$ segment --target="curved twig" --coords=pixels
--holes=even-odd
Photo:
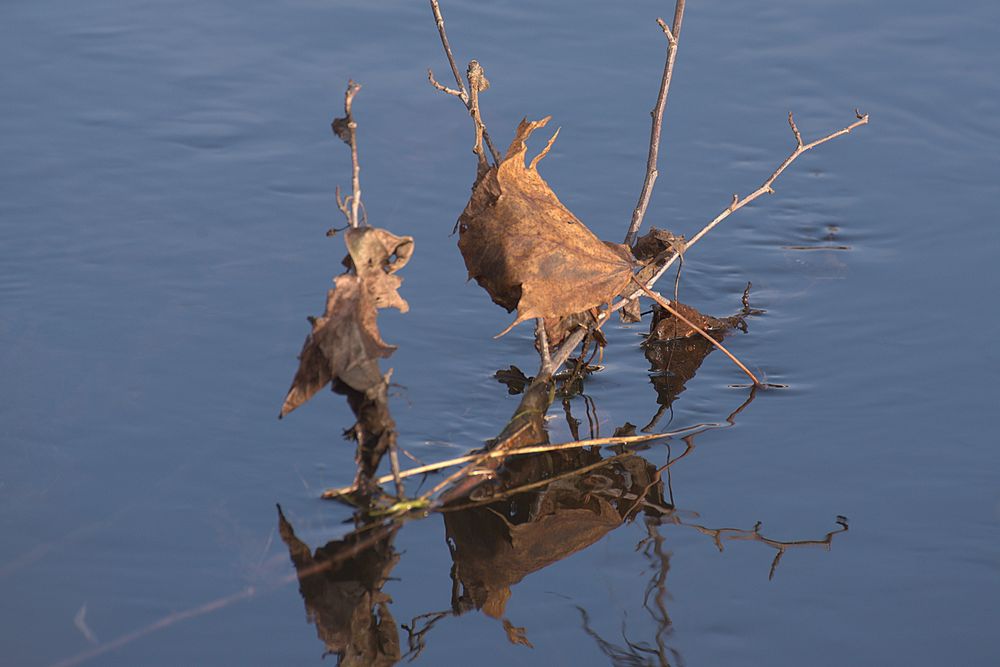
[[[685,0],[676,0],[672,31],[662,19],[656,19],[668,40],[668,48],[656,104],[651,112],[652,121],[645,177],[638,202],[633,212],[631,222],[623,243],[631,246],[635,240],[649,204],[655,182],[658,176],[658,156],[664,111],[671,82],[685,6]]]

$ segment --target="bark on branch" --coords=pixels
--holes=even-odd
[[[473,149],[481,165],[488,165],[489,161],[483,148],[484,141],[492,157],[494,165],[500,163],[500,155],[493,143],[482,120],[479,105],[478,95],[490,86],[481,65],[475,60],[470,61],[467,71],[468,85],[467,89],[460,73],[448,39],[442,14],[438,0],[429,0],[444,51],[457,86],[453,89],[445,86],[437,81],[431,69],[428,69],[428,80],[435,89],[460,99],[472,118],[476,129],[476,142]]]
[[[685,0],[677,0],[676,4],[672,29],[661,19],[656,19],[668,40],[667,53],[659,91],[655,107],[651,112],[652,120],[650,138],[645,177],[638,202],[633,212],[631,222],[624,243],[631,246],[634,242],[646,212],[658,174],[658,157],[664,111],[671,82],[685,7]]]

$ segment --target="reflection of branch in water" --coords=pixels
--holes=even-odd
[[[684,665],[681,656],[675,649],[663,648],[654,649],[644,642],[634,642],[627,637],[623,621],[621,633],[624,646],[620,646],[605,639],[595,630],[591,627],[589,615],[584,608],[576,606],[581,615],[582,626],[585,633],[595,640],[600,651],[610,659],[611,664],[617,667],[670,667],[671,663],[666,656],[667,651],[678,665]]]
[[[705,535],[712,537],[713,541],[720,552],[724,550],[724,541],[755,541],[760,542],[776,550],[776,554],[772,562],[769,574],[769,580],[773,579],[778,565],[787,550],[793,548],[819,546],[829,551],[832,546],[833,536],[848,531],[848,521],[846,517],[837,516],[836,521],[838,528],[827,533],[824,538],[817,540],[804,540],[782,541],[771,539],[761,533],[762,522],[757,522],[752,529],[722,528],[713,529],[698,524],[686,523],[674,514],[663,517],[663,522],[690,527]]]
[[[668,667],[673,664],[683,665],[683,660],[677,650],[668,646],[666,640],[672,629],[672,622],[666,607],[668,595],[666,581],[670,568],[671,553],[663,549],[664,539],[657,527],[665,523],[689,526],[711,537],[721,552],[724,540],[747,540],[761,542],[777,550],[768,578],[772,580],[778,564],[787,549],[815,546],[831,548],[833,536],[848,530],[847,518],[837,516],[838,529],[828,532],[823,539],[784,541],[774,540],[761,534],[759,521],[752,530],[728,528],[711,529],[697,524],[684,523],[673,508],[664,508],[665,515],[659,518],[648,515],[646,521],[647,536],[637,544],[636,551],[641,551],[651,564],[652,576],[646,587],[643,598],[643,606],[655,625],[654,646],[646,642],[636,642],[628,638],[624,619],[621,632],[623,644],[619,645],[606,640],[591,626],[588,614],[582,607],[576,607],[581,612],[583,631],[594,639],[602,653],[609,657],[613,665],[632,666]]]
[[[419,615],[413,618],[409,624],[402,624],[401,627],[407,632],[408,646],[407,653],[402,656],[406,661],[413,661],[421,654],[426,647],[426,635],[442,619],[453,615],[452,610],[447,611],[431,612]],[[418,630],[418,625],[422,623]]]

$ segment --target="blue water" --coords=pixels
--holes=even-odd
[[[275,419],[311,315],[319,313],[344,247],[323,233],[341,221],[332,190],[349,184],[349,155],[328,129],[350,77],[364,84],[356,103],[365,201],[371,223],[416,238],[416,255],[402,273],[409,314],[382,313],[382,336],[400,348],[383,366],[394,368],[393,412],[402,446],[425,462],[458,455],[499,433],[519,400],[491,377],[509,364],[533,369],[530,326],[493,341],[510,320],[467,276],[451,230],[473,179],[472,126],[460,104],[426,85],[427,66],[444,82],[448,71],[427,5],[401,2],[51,2],[5,2],[0,9],[0,454],[0,656],[11,665],[319,664],[325,646],[307,619],[273,506],[280,502],[298,537],[314,549],[348,532],[346,508],[317,499],[322,489],[351,482],[354,450],[340,435],[353,419],[342,398],[323,393],[280,423]],[[1000,452],[992,435],[999,371],[995,207],[1000,189],[1000,80],[996,77],[998,6],[981,1],[953,8],[927,2],[690,3],[666,116],[660,175],[647,222],[691,235],[739,193],[753,191],[793,146],[784,115],[792,109],[807,141],[850,123],[858,106],[872,124],[804,155],[776,184],[776,192],[734,215],[688,254],[680,298],[718,316],[736,312],[745,282],[754,283],[749,333],[726,338],[735,353],[781,388],[759,394],[730,427],[700,434],[692,454],[670,470],[674,502],[687,524],[761,530],[778,540],[821,539],[844,514],[851,528],[824,549],[789,549],[769,582],[772,549],[761,543],[729,541],[721,554],[709,537],[682,525],[658,525],[668,560],[669,664],[995,664],[1000,654]],[[654,17],[669,17],[673,6],[645,1],[614,9],[600,3],[454,3],[443,5],[458,60],[479,59],[493,84],[482,105],[492,135],[505,145],[520,118],[552,115],[563,133],[540,169],[562,200],[603,239],[621,240],[642,181],[651,109],[666,47]],[[653,564],[635,548],[648,532],[641,519],[514,585],[504,615],[535,647],[510,644],[500,621],[478,611],[443,618],[429,633],[418,664],[608,664],[612,661],[581,621],[610,643],[655,642],[658,624],[642,605]],[[384,588],[397,624],[451,606],[451,561],[440,517],[405,525],[393,542],[401,557]],[[602,436],[627,421],[643,426],[658,409],[637,325],[612,324],[604,371],[586,383]],[[721,422],[747,398],[738,369],[712,353],[658,426]],[[549,413],[552,442],[570,438],[559,404]],[[641,452],[655,466],[668,460],[662,443]],[[571,405],[588,435],[582,397]]]

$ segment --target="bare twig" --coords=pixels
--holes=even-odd
[[[536,337],[539,347],[539,352],[541,359],[541,367],[546,368],[551,365],[551,360],[548,339],[543,318],[536,318]]]
[[[631,222],[624,241],[626,245],[633,245],[646,212],[658,174],[658,156],[664,111],[671,82],[685,7],[685,0],[677,0],[672,29],[661,19],[656,19],[668,40],[667,53],[655,108],[651,111],[652,123],[646,169],[646,174],[638,202],[633,212]]]
[[[439,83],[434,76],[432,69],[428,68],[428,79],[432,86],[438,90],[457,97],[463,100],[464,104],[468,94],[463,91],[449,88]]]
[[[686,248],[690,248],[715,227],[734,212],[742,208],[762,195],[774,193],[773,184],[789,165],[803,153],[831,140],[849,133],[860,126],[868,124],[870,115],[854,110],[857,120],[846,127],[805,145],[790,112],[789,123],[796,141],[796,147],[791,153],[764,182],[757,190],[742,198],[734,194],[728,207],[707,224],[692,238],[686,242]],[[674,255],[660,268],[645,285],[650,288],[670,267],[676,261],[678,256]],[[641,294],[641,290],[637,290],[627,298],[612,305],[610,311],[618,310],[625,305],[627,301]]]
[[[687,428],[663,433],[588,439],[563,443],[525,447],[515,449],[482,451],[406,470],[399,473],[399,477],[402,479],[471,462],[480,462],[485,460],[518,455],[532,454],[597,446],[623,445],[640,443],[690,434],[706,428],[715,428],[716,424],[698,424]],[[334,489],[329,489],[323,492],[322,497],[327,499],[334,498],[349,494],[357,490],[356,485]],[[375,480],[379,485],[394,480],[393,474],[387,474]]]
[[[734,193],[730,205],[704,227],[690,240],[686,242],[685,249],[689,249],[716,226],[733,213],[764,194],[774,192],[772,185],[788,166],[803,153],[833,139],[849,133],[860,126],[868,124],[870,116],[855,110],[857,120],[846,127],[810,143],[804,145],[790,113],[789,119],[796,139],[796,147],[759,188],[742,199]],[[566,338],[562,345],[552,353],[552,364],[549,371],[554,374],[568,358],[590,330],[588,327],[581,327]],[[606,322],[610,314],[624,307],[627,303],[643,294],[643,289],[636,289],[626,297],[620,298],[597,316],[597,321],[593,328],[598,328]],[[650,289],[681,256],[675,252],[644,285]]]
[[[762,386],[762,384],[753,373],[718,341],[683,315],[670,305],[668,301],[658,294],[652,291],[633,277],[632,281],[649,297],[653,299],[656,303],[690,327],[709,342],[719,349],[737,365],[753,382],[755,386]]]
[[[361,85],[351,80],[345,94],[345,113],[347,117],[352,161],[351,226],[359,227],[359,208],[361,201],[361,193],[359,175],[360,171],[356,133],[357,125],[353,118],[351,111],[354,97],[361,90]]]
[[[351,222],[351,216],[349,206],[348,207],[351,197],[342,198],[342,197],[339,185],[335,187],[335,197],[338,208],[344,215],[349,226]]]
[[[469,98],[457,65],[446,33],[444,20],[439,5],[438,0],[430,0],[431,7],[442,44],[458,88],[457,94],[467,107],[469,103]],[[431,82],[436,84],[429,69],[428,71]]]
[[[428,68],[428,81],[438,90],[460,99],[469,112],[474,121],[476,132],[476,143],[473,149],[481,164],[488,162],[482,147],[484,141],[492,156],[494,164],[499,164],[500,156],[491,139],[482,120],[479,108],[478,95],[489,87],[489,83],[480,64],[474,60],[470,62],[467,72],[469,87],[465,86],[447,36],[444,21],[438,0],[429,0],[444,51],[456,83],[457,89],[448,88],[437,81],[432,71]]]
[[[467,70],[467,77],[470,88],[468,108],[476,129],[476,140],[473,150],[482,165],[488,166],[488,161],[483,146],[483,141],[486,136],[485,126],[482,120],[479,105],[479,93],[488,89],[490,84],[481,65],[475,60],[471,60]],[[495,164],[499,163],[499,156],[490,144],[490,149],[494,156]]]
[[[359,218],[359,210],[362,206],[359,174],[360,170],[357,145],[357,125],[352,114],[352,107],[354,98],[361,89],[361,85],[352,80],[349,80],[344,103],[345,117],[335,119],[332,124],[332,130],[341,139],[348,144],[351,150],[352,168],[352,195],[342,198],[338,187],[336,191],[336,199],[338,208],[343,212],[351,227],[358,227],[360,223]]]
[[[558,370],[569,358],[575,349],[583,340],[589,332],[589,327],[581,326],[567,336],[565,340],[556,351],[552,354],[551,363],[540,371],[540,375],[547,375],[550,377],[555,374]]]

